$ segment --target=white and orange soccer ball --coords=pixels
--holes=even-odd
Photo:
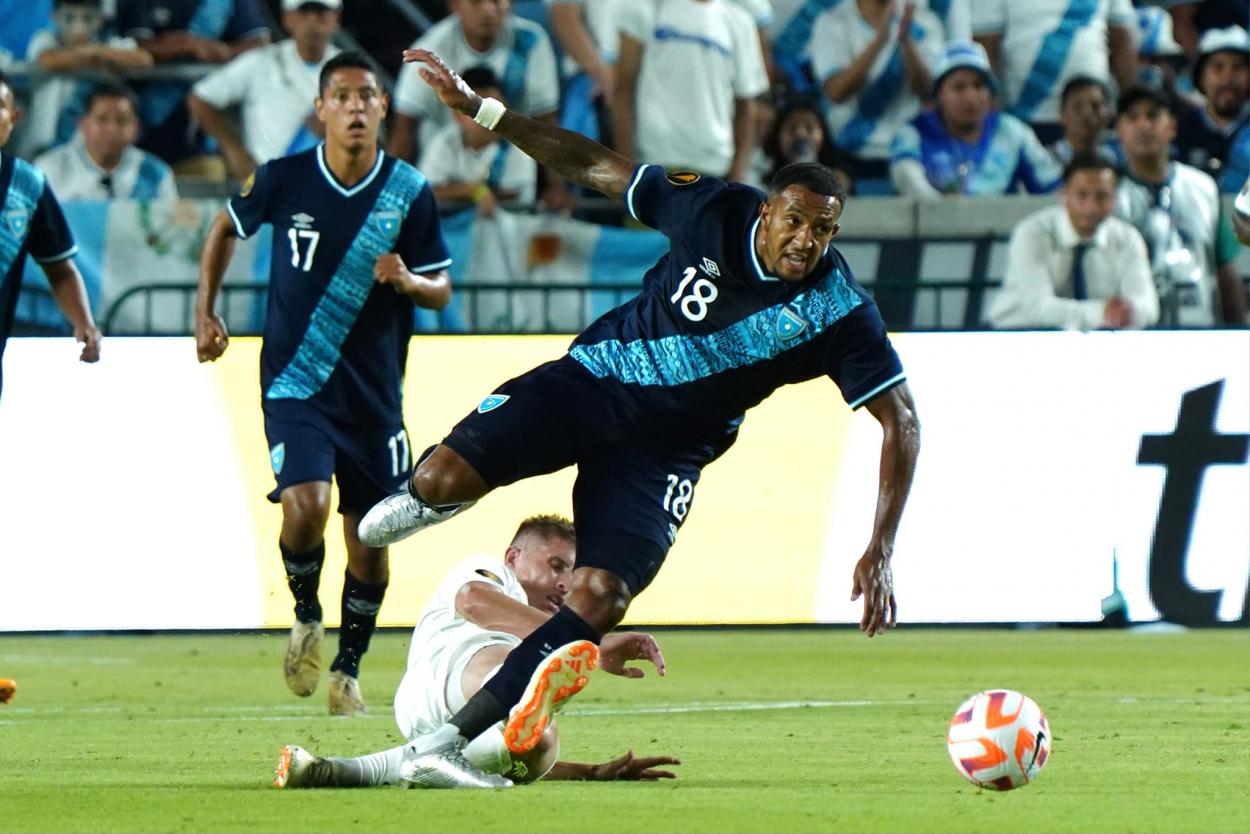
[[[1034,700],[1016,691],[999,689],[983,691],[971,697],[959,707],[950,721],[947,740],[948,750],[955,767],[966,780],[982,788],[1001,791],[1011,790],[1030,783],[1038,774],[1049,758],[1052,736],[1046,717]]]

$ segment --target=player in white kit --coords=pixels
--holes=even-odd
[[[408,667],[395,696],[395,719],[405,738],[430,732],[445,723],[502,663],[505,656],[528,634],[560,608],[570,585],[575,558],[575,539],[571,522],[558,516],[534,516],[523,521],[502,559],[479,555],[460,564],[448,574],[419,618],[412,638]],[[478,737],[462,752],[475,767],[499,780],[494,787],[540,779],[668,779],[674,774],[655,768],[680,762],[672,757],[635,758],[631,752],[601,765],[557,761],[559,745],[554,721],[539,727],[543,739],[528,755],[512,755],[505,741],[505,721]],[[319,758],[292,744],[280,750],[275,787],[363,787],[402,783],[403,746],[355,758]],[[650,660],[663,676],[665,662],[653,638],[642,633],[610,634],[599,648],[597,667],[625,677],[642,677],[642,670],[624,666],[630,660]],[[580,689],[596,662],[592,644],[574,643],[552,652],[567,678],[558,674],[535,678]]]

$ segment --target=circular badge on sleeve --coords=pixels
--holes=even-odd
[[[675,171],[667,173],[667,180],[672,184],[676,186],[684,186],[692,184],[700,180],[702,175],[692,171]]]

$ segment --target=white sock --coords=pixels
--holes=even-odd
[[[460,735],[458,728],[451,724],[444,724],[433,732],[416,736],[404,748],[411,755],[423,755],[443,746],[454,743],[461,747],[467,744],[467,739]]]
[[[399,783],[399,768],[406,747],[400,746],[386,750],[353,758],[329,758],[325,760],[332,765],[335,776],[335,785],[341,787],[373,787]]]

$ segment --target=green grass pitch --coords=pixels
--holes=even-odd
[[[381,789],[276,792],[269,784],[279,744],[292,741],[324,754],[354,755],[399,743],[388,705],[407,656],[407,634],[379,634],[361,679],[373,713],[367,719],[333,719],[324,714],[324,689],[306,701],[289,695],[280,677],[283,636],[0,637],[0,677],[14,677],[20,686],[13,703],[0,707],[0,831],[27,831],[845,831],[1250,831],[1250,633],[1243,629],[1161,634],[1055,631],[902,630],[871,641],[850,630],[660,632],[671,674],[634,681],[599,674],[560,719],[564,758],[599,761],[627,750],[682,757],[678,780],[656,783],[547,783],[500,792],[442,792]],[[991,687],[1019,688],[1042,704],[1055,734],[1052,758],[1035,784],[1007,794],[979,791],[958,777],[944,749],[945,724],[956,706],[972,692]]]

